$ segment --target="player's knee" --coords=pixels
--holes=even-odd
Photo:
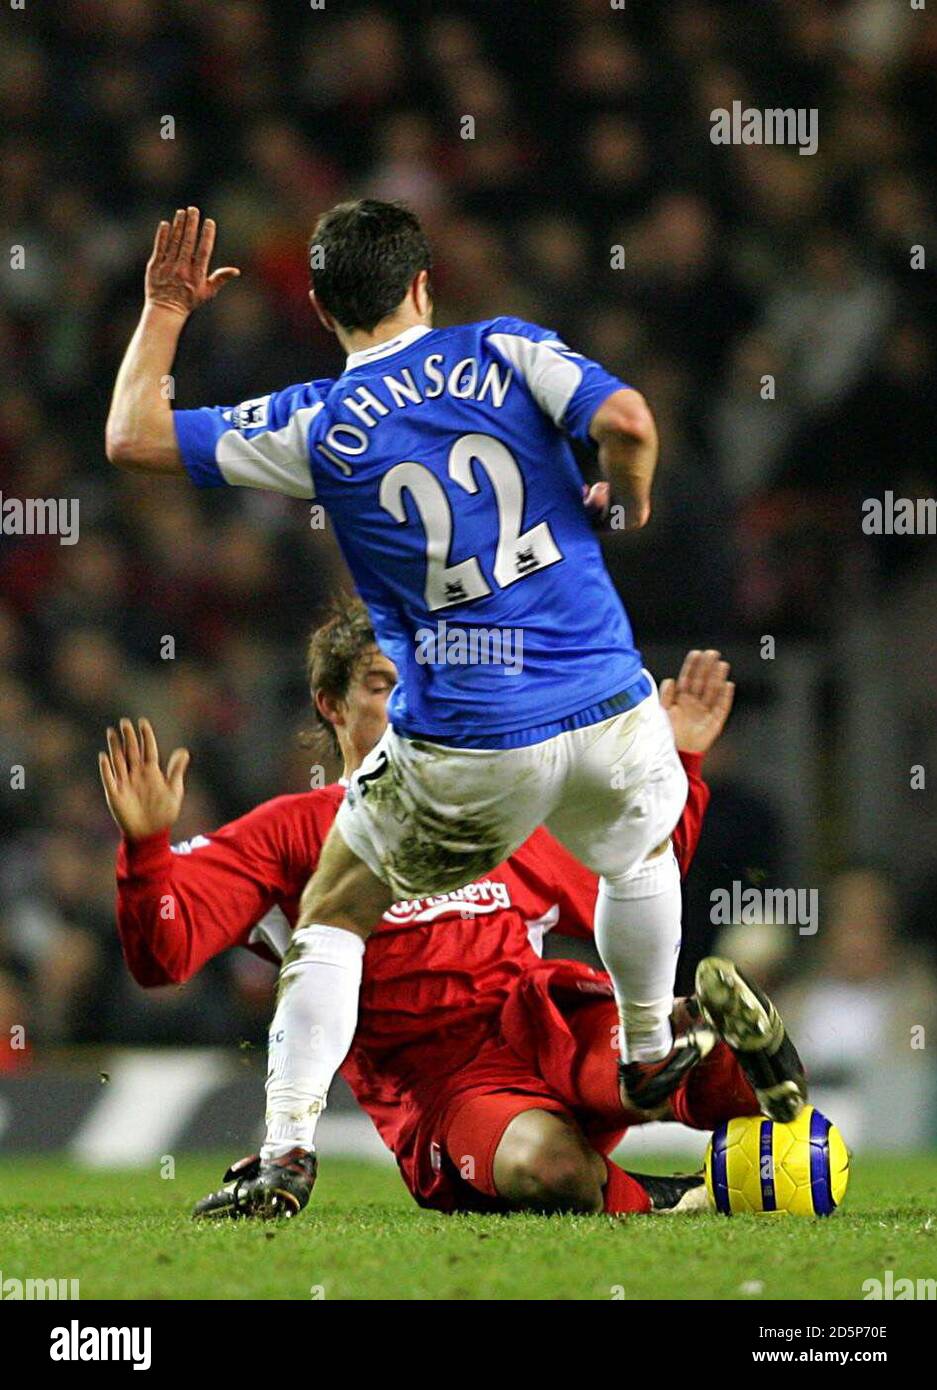
[[[545,1144],[531,1149],[514,1163],[513,1184],[521,1204],[535,1208],[565,1211],[593,1211],[601,1208],[601,1189],[586,1155],[568,1146],[556,1146]]]
[[[505,1138],[496,1157],[495,1178],[499,1193],[517,1206],[546,1210],[592,1212],[602,1208],[602,1189],[594,1156],[576,1132],[565,1129],[545,1134],[520,1133]]]

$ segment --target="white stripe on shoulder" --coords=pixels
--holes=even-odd
[[[487,340],[523,377],[541,409],[559,426],[563,420],[570,401],[582,379],[582,370],[567,354],[566,345],[554,340],[538,342],[517,334],[499,333],[489,335]]]
[[[316,495],[311,475],[308,442],[309,423],[324,407],[324,401],[295,411],[285,426],[275,431],[265,431],[248,438],[237,430],[226,431],[219,439],[216,448],[216,464],[229,485],[253,487],[276,491],[291,496],[309,499]]]

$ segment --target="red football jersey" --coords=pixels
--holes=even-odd
[[[542,827],[506,862],[480,880],[455,892],[395,904],[385,915],[366,945],[357,1032],[341,1073],[394,1151],[408,1122],[407,1099],[412,1087],[450,1078],[460,1059],[473,1058],[481,1041],[497,1032],[501,1007],[515,981],[537,963],[544,932],[590,937],[598,881]],[[149,987],[185,981],[221,951],[239,944],[275,960],[297,916],[299,900],[345,791],[339,783],[305,793],[273,799],[213,833],[170,847],[168,832],[120,845],[117,868],[117,923],[127,965],[138,983]],[[686,872],[697,842],[709,793],[700,775],[700,757],[683,754],[690,788],[686,807],[672,838],[682,873]]]

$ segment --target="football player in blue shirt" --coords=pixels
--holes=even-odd
[[[144,472],[189,476],[196,485],[263,487],[323,503],[384,651],[400,674],[388,708],[391,726],[354,776],[309,886],[281,973],[267,1084],[267,1137],[250,1204],[259,1216],[289,1214],[305,1205],[315,1178],[314,1131],[329,1087],[354,1035],[364,942],[392,902],[450,891],[493,869],[543,823],[601,879],[594,936],[617,993],[622,1103],[653,1113],[720,1035],[763,1054],[763,1086],[772,1118],[792,1118],[803,1103],[775,1010],[733,971],[696,980],[706,1026],[674,1040],[670,1022],[681,913],[679,872],[669,838],[686,799],[686,782],[666,716],[635,646],[626,613],[607,572],[590,517],[608,503],[607,483],[584,490],[568,439],[593,445],[630,529],[647,522],[657,453],[655,422],[641,395],[543,329],[510,316],[439,329],[432,328],[431,253],[418,219],[399,205],[368,199],[336,206],[319,219],[310,244],[313,307],[348,355],[340,377],[304,383],[232,406],[173,411],[164,386],[188,315],[239,273],[231,266],[209,273],[216,226],[190,207],[159,227],[147,271],[145,310],[118,374],[105,440],[111,462]]]

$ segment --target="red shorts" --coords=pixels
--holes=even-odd
[[[518,980],[503,1006],[499,1029],[483,1041],[467,1064],[462,1057],[447,1083],[433,1085],[397,1147],[397,1160],[408,1187],[420,1206],[441,1210],[506,1210],[506,1204],[498,1197],[493,1176],[494,1155],[508,1125],[518,1114],[534,1108],[564,1115],[577,1123],[595,1150],[606,1155],[619,1143],[630,1123],[641,1123],[641,1117],[622,1111],[618,1087],[617,1013],[608,976],[577,962],[557,960],[544,962]],[[679,1088],[673,1103],[675,1119],[707,1130],[732,1115],[757,1113],[757,1103],[730,1050],[721,1043]]]

